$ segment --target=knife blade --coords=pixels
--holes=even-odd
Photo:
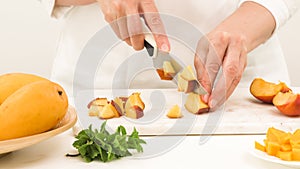
[[[156,43],[152,34],[148,32],[146,33],[145,34],[144,47],[145,47],[149,55],[152,59],[154,68],[157,70],[158,69],[162,69],[165,61],[169,61],[175,71],[175,73],[172,79],[172,80],[177,86],[177,80],[179,75],[180,77],[180,73],[183,69],[183,65],[181,64],[175,59],[176,57],[167,52],[159,50],[157,47]],[[201,85],[197,79],[195,79],[196,83],[195,87],[193,92],[196,93],[203,95],[208,93],[207,92],[206,89]]]

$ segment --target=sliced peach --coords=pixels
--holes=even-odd
[[[120,116],[121,116],[125,114],[125,102],[121,99],[118,97],[115,98],[115,99],[111,101],[111,103],[115,108],[117,111],[119,115]]]
[[[125,104],[125,116],[136,119],[143,117],[144,114],[143,111],[145,107],[145,105],[140,96],[140,93],[133,93],[133,94],[129,96]]]
[[[174,76],[176,73],[171,63],[172,62],[166,61],[163,62],[163,67],[164,75],[168,77],[174,77]]]
[[[125,104],[125,109],[127,106],[131,107],[135,105],[139,107],[143,110],[145,107],[145,105],[140,96],[140,93],[135,92],[137,93],[132,93],[128,98]]]
[[[142,110],[139,106],[135,105],[131,107],[126,107],[125,110],[126,114],[125,112],[125,116],[133,119],[138,119],[144,116],[143,109]]]
[[[106,99],[108,98],[95,98],[94,100],[90,101],[88,105],[87,106],[89,109],[91,105],[103,106],[109,103],[110,102]]]
[[[250,86],[250,92],[254,97],[263,102],[268,103],[272,103],[273,98],[280,92],[288,92],[292,90],[285,84],[286,83],[281,82],[277,84],[270,82],[268,82],[260,78],[255,78],[252,82]]]
[[[187,98],[185,104],[185,108],[190,112],[194,114],[200,114],[206,112],[210,111],[209,110],[209,106],[204,102],[202,100],[200,95],[195,93],[190,93]]]
[[[163,69],[156,69],[156,71],[160,77],[161,80],[172,80],[173,78],[174,77],[170,75],[166,73],[165,73]]]
[[[89,106],[87,106],[89,110],[88,111],[89,116],[99,116],[99,114],[102,110],[105,105],[109,103],[110,102],[106,99],[108,98],[97,98],[93,100],[87,105]]]
[[[177,79],[178,91],[181,92],[188,93],[193,92],[194,89],[196,85],[196,80],[192,80],[188,81],[184,79],[179,75]]]
[[[114,106],[110,103],[106,105],[105,105],[102,110],[99,114],[99,118],[102,119],[108,119],[116,117],[119,117],[119,115],[117,111]]]
[[[181,110],[179,106],[177,105],[175,105],[168,111],[167,116],[167,117],[172,118],[181,118],[182,116]]]
[[[280,112],[288,116],[299,116],[300,114],[300,94],[294,94],[290,92],[283,93],[281,92],[274,97],[273,102],[273,103],[277,108]]]
[[[181,73],[180,76],[187,81],[197,80],[196,79],[196,77],[193,70],[191,66],[190,65],[186,67],[185,67]]]
[[[101,111],[102,111],[104,106],[100,105],[101,106],[95,105],[90,105],[89,108],[88,112],[89,116],[98,116]]]

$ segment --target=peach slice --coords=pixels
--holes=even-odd
[[[157,72],[161,79],[162,80],[172,80],[176,73],[170,61],[164,61],[163,63],[163,67],[159,69],[156,69]]]
[[[191,93],[190,93],[187,98],[185,104],[185,108],[190,112],[194,114],[200,114],[202,113],[207,112],[209,111],[209,107],[206,103],[202,101],[201,96],[199,94]]]
[[[102,111],[104,106],[102,104],[101,106],[95,105],[91,105],[89,109],[88,108],[88,112],[89,116],[99,116],[100,112]]]
[[[117,97],[115,99],[111,101],[111,103],[115,108],[117,111],[119,115],[120,116],[121,116],[125,114],[125,110],[124,106],[125,108],[125,103],[121,98]]]
[[[99,116],[99,114],[103,109],[104,106],[110,102],[106,99],[108,98],[97,98],[93,100],[87,105],[89,106],[87,106],[89,110],[88,111],[89,116]]]
[[[277,84],[269,82],[266,81],[260,78],[255,78],[252,82],[250,86],[250,92],[254,97],[263,102],[268,103],[272,103],[273,98],[280,92],[286,93],[284,92],[290,92],[291,90],[285,83],[281,82]]]
[[[299,116],[300,114],[300,94],[295,94],[290,92],[284,93],[280,92],[274,97],[273,102],[273,103],[277,108],[280,112],[288,116]]]
[[[178,91],[181,92],[188,93],[193,92],[194,89],[196,85],[196,81],[195,80],[187,81],[184,79],[179,75],[177,79]]]
[[[167,116],[167,117],[172,118],[181,118],[182,116],[181,110],[179,106],[177,105],[175,105],[168,111]]]
[[[196,79],[196,77],[193,70],[191,66],[190,65],[186,67],[185,67],[181,73],[181,75],[180,73],[181,77],[187,81],[197,80]]]
[[[119,114],[115,108],[110,102],[109,104],[105,105],[102,110],[99,114],[99,118],[102,119],[108,119],[116,117],[119,117]]]
[[[91,105],[99,105],[103,106],[107,104],[108,103],[110,102],[106,99],[108,98],[95,98],[94,100],[90,101],[88,105],[87,106],[89,109]]]
[[[136,119],[140,118],[144,116],[143,109],[144,111],[145,106],[144,102],[141,100],[140,93],[133,93],[133,94],[129,96],[125,104],[125,116],[128,117]]]
[[[157,72],[160,77],[161,80],[172,80],[173,78],[174,77],[170,76],[166,73],[165,73],[163,69],[156,69]]]
[[[163,67],[164,75],[169,77],[173,77],[176,73],[171,63],[172,62],[166,61],[163,62]]]
[[[125,108],[126,113],[125,116],[133,119],[138,119],[144,116],[143,109],[142,110],[139,106],[135,105],[134,106]]]
[[[197,84],[196,77],[194,74],[193,70],[191,66],[188,66],[184,68],[183,71],[179,73],[177,81],[178,89],[179,92],[182,92],[189,93],[194,91]]]

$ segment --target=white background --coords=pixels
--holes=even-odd
[[[55,56],[56,48],[56,44],[58,40],[59,32],[59,24],[54,20],[49,18],[46,12],[37,0],[2,0],[0,4],[0,50],[0,74],[11,72],[24,72],[37,74],[42,76],[49,77],[51,72],[52,63]],[[299,10],[294,16],[285,26],[281,28],[279,34],[289,69],[290,76],[293,86],[300,86],[300,51],[299,53],[300,45],[300,13]]]

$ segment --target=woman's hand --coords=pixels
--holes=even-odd
[[[197,50],[194,61],[198,80],[209,93],[202,98],[205,102],[209,103],[212,111],[220,105],[231,95],[238,84],[241,78],[247,62],[247,52],[246,41],[245,37],[241,34],[237,34],[228,32],[220,31],[213,31],[199,41]],[[218,74],[218,79],[219,78],[214,87],[214,90],[212,90],[217,77]],[[221,68],[220,76],[218,73]]]
[[[241,79],[242,75],[247,63],[247,53],[249,52],[267,40],[272,34],[275,28],[276,23],[271,13],[264,7],[254,2],[247,1],[242,4],[232,15],[227,18],[214,29],[199,41],[194,61],[198,79],[203,86],[207,89],[208,94],[202,97],[203,100],[208,103],[212,111],[216,110],[221,105],[226,101],[233,92]],[[217,76],[219,70],[221,70],[219,75]]]
[[[144,36],[142,22],[140,18],[142,16],[150,30],[153,34],[157,44],[158,48],[164,51],[170,51],[170,45],[167,37],[165,31],[164,27],[157,9],[155,4],[153,0],[97,0],[105,17],[105,20],[110,23],[111,26],[119,38],[125,41],[128,45],[132,46],[136,50],[140,50],[144,48]]]

